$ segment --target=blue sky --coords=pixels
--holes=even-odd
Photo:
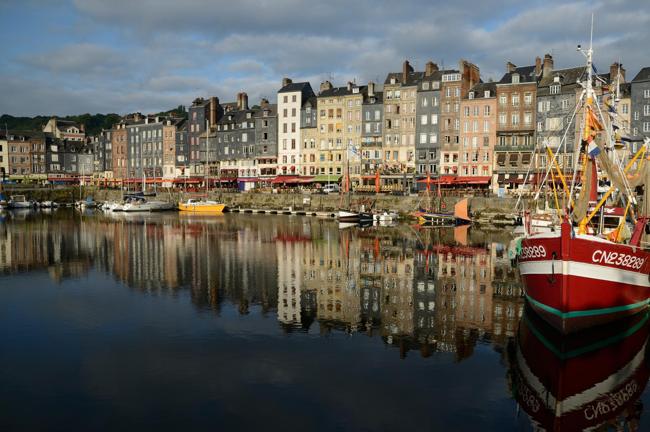
[[[458,0],[453,2],[365,0],[332,0],[312,2],[301,0],[239,0],[235,2],[196,0],[4,0],[0,2],[0,32],[3,41],[0,62],[0,112],[14,115],[151,112],[189,104],[194,97],[216,95],[223,101],[233,100],[237,92],[246,91],[252,104],[264,96],[273,101],[283,76],[310,81],[315,88],[326,78],[341,86],[348,80],[382,82],[388,72],[398,71],[406,58],[420,71],[428,59],[451,69],[462,57],[479,65],[483,79],[500,79],[508,60],[518,65],[533,64],[535,56],[553,53],[556,68],[580,65],[583,59],[574,46],[587,43],[591,11],[595,13],[595,60],[601,71],[620,58],[630,79],[650,61],[646,45],[650,37],[650,9],[644,1],[521,1],[481,2]]]

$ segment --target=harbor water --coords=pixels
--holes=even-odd
[[[297,216],[235,214],[200,216],[174,213],[124,214],[61,209],[53,212],[19,211],[0,213],[0,431],[56,430],[284,430],[362,431],[435,430],[461,431],[604,430],[650,430],[650,392],[646,389],[650,368],[647,314],[642,313],[603,332],[564,338],[554,333],[525,306],[521,281],[507,254],[510,231],[483,231],[469,227],[423,229],[409,225],[342,229],[334,220]]]

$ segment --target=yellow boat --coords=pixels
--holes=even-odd
[[[214,202],[216,201],[203,201],[195,199],[188,199],[187,202],[181,202],[178,206],[180,211],[196,213],[222,213],[226,207],[225,204]]]

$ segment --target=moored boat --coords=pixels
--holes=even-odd
[[[34,202],[30,201],[26,199],[25,195],[13,195],[8,203],[8,207],[14,209],[28,209],[34,207]]]
[[[595,103],[598,99],[592,83],[599,78],[593,76],[592,52],[591,48],[582,52],[587,58],[584,75],[577,81],[584,89],[576,105],[576,112],[582,115],[582,141],[575,150],[580,156],[572,168],[575,173],[571,182],[567,181],[557,160],[562,141],[555,152],[546,147],[549,162],[545,179],[549,176],[559,179],[562,186],[560,190],[553,189],[560,224],[548,221],[552,232],[538,234],[532,230],[530,216],[525,223],[527,233],[522,240],[518,255],[519,268],[523,279],[526,299],[533,309],[552,326],[564,333],[571,333],[590,327],[612,322],[645,309],[650,301],[650,252],[643,249],[646,226],[650,212],[650,172],[644,159],[637,164],[637,176],[628,177],[628,171],[640,155],[646,153],[650,141],[646,138],[642,147],[624,168],[612,151],[612,139],[616,118],[612,117],[609,126],[600,109]],[[644,208],[638,207],[633,188],[644,184]],[[598,181],[605,177],[611,186],[599,197]],[[628,218],[635,227],[631,231],[627,223]],[[608,218],[613,220],[613,225],[605,223]],[[570,122],[566,134],[574,127]]]
[[[203,201],[196,199],[189,198],[186,202],[180,202],[178,205],[179,210],[183,212],[202,213],[222,213],[226,209],[226,205],[215,201]]]

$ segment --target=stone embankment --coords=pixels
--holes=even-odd
[[[230,208],[278,210],[283,209],[301,210],[317,212],[329,212],[347,206],[347,197],[336,194],[276,193],[251,192],[245,193],[223,193],[217,191],[209,193],[209,198],[224,203]],[[481,225],[495,226],[512,225],[516,219],[515,208],[517,197],[484,197],[470,197],[470,212],[474,220]],[[96,190],[92,188],[85,188],[81,191],[77,188],[39,188],[12,190],[6,190],[7,194],[21,193],[36,201],[49,200],[60,202],[71,202],[87,196],[93,196],[96,201],[105,201],[120,200],[122,193],[118,190]],[[385,194],[373,195],[363,195],[351,194],[350,201],[353,207],[361,205],[381,211],[396,211],[405,217],[417,209],[427,207],[429,202],[426,197],[416,195],[402,196]],[[176,192],[159,191],[156,199],[177,202],[187,199],[192,195]],[[455,204],[464,197],[442,197],[443,211],[452,212]]]

